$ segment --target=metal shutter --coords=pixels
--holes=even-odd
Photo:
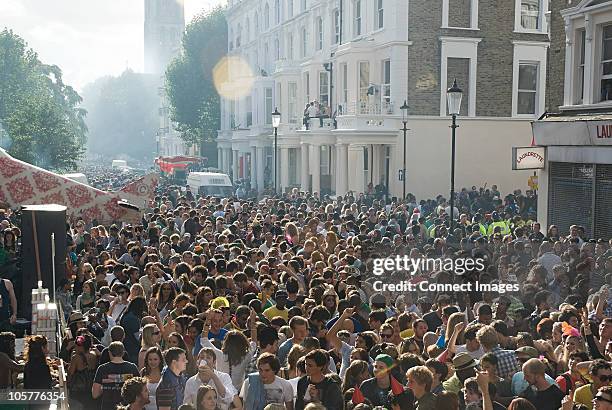
[[[595,223],[594,238],[599,238],[608,239],[612,238],[612,165],[597,164],[596,169],[595,208]]]
[[[568,235],[570,225],[581,225],[585,227],[587,236],[591,236],[593,232],[592,227],[593,192],[594,174],[595,170],[593,164],[581,164],[571,163],[549,162],[549,191],[548,218],[549,224],[557,225],[561,235]]]

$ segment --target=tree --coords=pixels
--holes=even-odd
[[[10,30],[4,29],[0,34],[0,131],[3,135],[0,140],[9,153],[17,158],[36,165],[61,171],[75,169],[78,161],[83,155],[87,132],[85,121],[86,111],[79,105],[82,100],[78,93],[71,87],[63,83],[61,69],[54,65],[46,65],[41,62],[35,52],[29,48],[24,40]]]
[[[155,134],[159,126],[158,110],[159,106],[159,98],[157,94],[158,80],[154,75],[135,73],[131,70],[127,70],[117,77],[107,76],[98,79],[84,88],[83,93],[83,106],[88,110],[87,125],[89,130],[88,151],[115,158],[124,155],[143,160],[153,158],[155,150]]]
[[[226,55],[227,33],[227,27],[223,9],[219,7],[208,14],[202,14],[198,16],[187,26],[183,41],[183,53],[172,62],[166,72],[166,88],[171,110],[171,118],[175,122],[183,140],[189,144],[198,144],[216,139],[216,131],[220,128],[220,98],[213,82],[213,68]]]

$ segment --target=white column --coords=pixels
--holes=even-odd
[[[223,149],[219,147],[218,148],[218,164],[217,168],[221,170],[223,170]]]
[[[232,172],[233,180],[235,180],[239,178],[239,153],[237,150],[233,150],[232,153],[233,156],[232,161]]]
[[[280,150],[280,193],[284,192],[289,185],[289,148],[285,147],[281,147]]]
[[[301,191],[310,191],[309,182],[309,145],[305,143],[302,143],[300,148],[301,152]]]
[[[231,166],[231,148],[224,148],[223,151],[224,155],[223,156],[223,172],[227,174],[231,173],[230,172]]]
[[[257,188],[258,192],[262,192],[264,188],[264,169],[265,165],[264,154],[264,147],[256,147],[256,163],[257,173],[256,171],[257,177]]]
[[[321,150],[320,145],[311,145],[311,153],[312,157],[311,159],[312,181],[312,192],[318,192],[320,195],[320,154]]]
[[[348,172],[347,144],[336,144],[336,195],[343,195],[347,192]]]
[[[594,36],[593,18],[589,12],[585,16],[585,54],[584,79],[583,104],[590,104],[594,103],[596,98],[593,91],[593,80],[592,75],[594,71],[593,67],[594,55],[594,44],[593,40]]]
[[[373,148],[371,153],[372,157],[372,169],[371,173],[372,177],[371,180],[374,187],[376,187],[380,182],[380,174],[381,166],[382,158],[381,160],[382,145],[375,144],[371,147]]]
[[[348,163],[350,164],[348,176],[349,178],[348,183],[350,192],[361,193],[365,191],[365,187],[364,170],[363,166],[364,162],[364,146],[351,144],[348,148]]]
[[[256,177],[257,175],[256,160],[256,148],[251,146],[250,151],[251,149],[250,160],[250,167],[251,165],[250,174],[251,186],[253,189],[256,185],[257,181]]]

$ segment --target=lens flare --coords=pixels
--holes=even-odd
[[[248,63],[242,58],[238,56],[226,56],[219,61],[213,69],[213,79],[215,87],[219,95],[226,99],[235,101],[250,95],[254,80],[254,75]]]

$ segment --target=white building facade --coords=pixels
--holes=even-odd
[[[276,107],[281,114],[277,148],[278,179],[277,190],[283,192],[294,187],[309,191],[342,195],[349,191],[362,192],[381,183],[392,196],[402,196],[403,182],[398,179],[406,151],[406,190],[421,199],[449,191],[450,159],[450,123],[446,106],[446,90],[456,77],[464,92],[457,142],[456,187],[496,183],[505,192],[527,187],[528,173],[511,171],[511,147],[531,142],[530,122],[544,112],[548,39],[546,19],[547,0],[511,0],[505,9],[492,8],[490,16],[478,10],[478,0],[467,2],[412,0],[232,0],[227,11],[228,33],[228,53],[249,63],[254,76],[253,87],[239,98],[222,98],[221,125],[218,135],[218,166],[236,178],[247,178],[258,191],[274,187],[274,140],[271,115]],[[314,100],[329,106],[334,118],[311,118],[307,128],[303,123],[305,105]],[[408,104],[408,132],[405,147],[401,109],[405,100]]]

